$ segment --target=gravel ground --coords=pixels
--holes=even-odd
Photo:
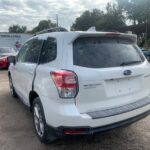
[[[9,93],[9,88],[7,76],[7,71],[0,71],[0,150],[67,150],[106,150],[150,150],[150,116],[142,120],[127,127],[123,128],[116,129],[109,132],[105,133],[98,134],[90,137],[81,136],[73,137],[67,137],[54,143],[50,145],[45,145],[39,142],[38,138],[37,138],[33,129],[32,116],[28,108],[25,107],[20,100],[12,98]]]

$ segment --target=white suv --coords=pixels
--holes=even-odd
[[[21,49],[15,60],[13,57],[9,59],[11,63],[8,74],[10,83],[11,92],[13,96],[18,96],[26,105],[30,107],[33,113],[33,116],[36,132],[41,141],[45,143],[54,141],[58,137],[69,134],[71,135],[80,134],[93,134],[93,133],[111,129],[132,123],[146,116],[150,113],[150,65],[145,58],[136,44],[136,36],[120,33],[92,32],[55,32],[40,34],[33,37],[26,42]]]

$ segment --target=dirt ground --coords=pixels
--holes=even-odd
[[[32,115],[27,107],[25,107],[19,99],[12,98],[9,92],[9,86],[7,76],[7,71],[0,71],[0,150],[67,150],[123,150],[150,150],[150,116],[127,127],[123,128],[116,129],[109,132],[95,135],[88,138],[84,136],[70,137],[66,137],[63,139],[58,141],[53,144],[49,145],[45,145],[39,142],[38,138],[37,138],[33,128]]]

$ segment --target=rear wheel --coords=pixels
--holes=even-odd
[[[13,97],[17,97],[17,94],[13,85],[12,79],[10,75],[9,76],[9,80],[10,92]]]
[[[33,111],[33,118],[35,130],[37,135],[41,142],[46,143],[50,143],[56,140],[57,138],[57,136],[53,133],[49,131],[51,130],[48,130],[48,127],[45,120],[45,116],[44,114],[43,107],[39,98],[35,98],[35,100],[34,100],[32,109]]]

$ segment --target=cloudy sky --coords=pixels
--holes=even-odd
[[[56,14],[60,15],[59,16],[59,25],[69,29],[69,28],[72,24],[74,22],[75,18],[81,15],[83,11],[88,10],[86,9],[92,10],[90,9],[96,8],[104,10],[107,2],[114,1],[112,0],[0,0],[0,32],[6,32],[8,31],[8,27],[13,24],[25,25],[30,29],[31,29],[37,25],[40,20],[46,19],[50,19],[54,22],[56,22]]]

